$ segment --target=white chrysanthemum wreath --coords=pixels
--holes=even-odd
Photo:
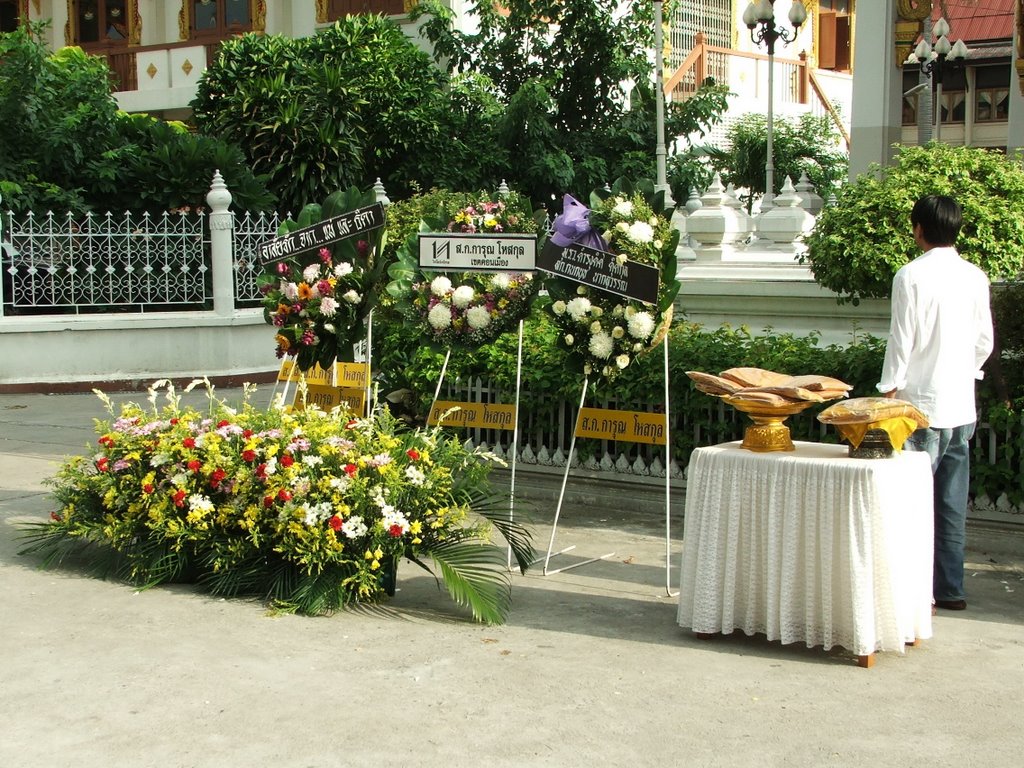
[[[560,276],[549,276],[544,283],[552,301],[546,305],[559,332],[559,342],[579,363],[583,374],[591,378],[614,379],[640,355],[655,347],[664,337],[671,321],[672,305],[679,288],[675,275],[676,267],[675,251],[680,233],[673,229],[667,216],[657,211],[643,191],[635,191],[621,180],[612,191],[600,190],[591,195],[590,228],[603,239],[606,250],[616,255],[620,264],[631,261],[657,267],[661,271],[657,304],[648,304],[574,282]]]

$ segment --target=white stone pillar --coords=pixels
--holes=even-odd
[[[226,316],[233,314],[234,308],[233,228],[234,217],[229,208],[232,197],[218,169],[206,198],[210,211],[209,219],[211,242],[212,276],[212,285],[215,315]]]
[[[1024,72],[1024,41],[1021,28],[1024,23],[1024,0],[1017,0],[1014,4],[1016,13],[1013,39],[1009,95],[1009,108],[1007,146],[1007,151],[1012,154],[1015,150],[1024,149],[1024,92],[1024,80],[1022,76]]]
[[[866,171],[871,163],[888,164],[893,155],[892,145],[900,140],[902,121],[902,71],[896,64],[895,40],[896,0],[860,0],[857,5],[854,37],[856,44],[851,122],[851,147],[849,167],[851,180]]]

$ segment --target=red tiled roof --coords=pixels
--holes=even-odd
[[[976,42],[1012,39],[1014,20],[1014,0],[933,0],[932,17],[936,20],[943,16],[951,27],[950,40],[962,39],[968,45]]]

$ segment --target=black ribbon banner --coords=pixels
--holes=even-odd
[[[614,254],[578,244],[572,244],[563,248],[548,240],[537,259],[537,268],[548,273],[564,277],[572,281],[649,304],[657,304],[660,272],[656,267],[629,260],[620,265]]]
[[[258,249],[258,257],[263,264],[271,263],[309,250],[314,249],[382,227],[385,222],[384,205],[378,202],[371,206],[364,207],[329,218],[311,226],[282,235],[260,245]]]

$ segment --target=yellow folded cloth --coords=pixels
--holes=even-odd
[[[914,419],[904,416],[899,416],[868,423],[834,424],[837,430],[855,449],[859,447],[867,432],[872,429],[880,429],[885,431],[893,448],[898,451],[902,449],[904,442],[918,427],[918,422]]]

